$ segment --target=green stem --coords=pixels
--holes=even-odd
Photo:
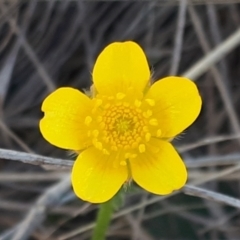
[[[112,199],[107,202],[101,204],[100,207],[99,211],[97,216],[96,225],[93,232],[92,240],[104,240],[106,235],[107,230],[110,222],[113,211],[113,203]]]

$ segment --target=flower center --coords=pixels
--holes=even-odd
[[[123,149],[129,149],[137,147],[143,136],[146,131],[145,125],[146,125],[144,118],[140,109],[131,106],[127,103],[118,103],[117,105],[113,105],[108,108],[103,113],[102,122],[101,120],[100,127],[102,124],[103,136],[103,140],[106,144],[110,144],[112,150]]]
[[[122,93],[117,93],[115,97],[100,96],[98,95],[94,100],[95,106],[92,110],[92,116],[87,116],[85,119],[85,124],[89,129],[88,133],[90,138],[92,136],[92,142],[94,146],[105,154],[110,154],[111,150],[119,153],[123,153],[126,159],[137,157],[137,153],[142,153],[146,151],[147,145],[152,136],[160,137],[161,131],[159,128],[157,119],[153,117],[153,112],[152,108],[155,103],[153,99],[145,99],[141,101],[137,99],[133,99],[133,95],[126,95]]]

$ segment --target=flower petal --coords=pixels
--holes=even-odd
[[[150,192],[157,194],[163,195],[170,194],[172,191],[177,190],[184,186],[186,182],[187,178],[187,172],[184,164],[182,160],[176,151],[170,143],[158,139],[159,153],[152,153],[149,151],[143,154],[140,154],[136,159],[132,159],[130,163],[131,165],[132,176],[135,181],[143,188]]]
[[[147,60],[145,55],[143,51],[139,45],[133,42],[129,41],[127,42],[116,42],[109,45],[102,51],[98,57],[93,70],[93,81],[98,92],[105,95],[110,95],[121,92],[125,93],[129,88],[135,89],[135,91],[143,91],[150,79],[150,72]]]
[[[42,105],[42,110],[45,114],[44,118],[40,122],[40,130],[43,136],[47,141],[56,146],[61,148],[75,150],[80,150],[90,145],[90,140],[87,135],[87,130],[84,121],[87,115],[91,110],[91,100],[85,95],[79,91],[75,89],[71,88],[59,88],[48,96],[44,101]]]
[[[74,164],[72,171],[72,181],[73,189],[76,195],[83,200],[88,201],[94,203],[99,203],[107,201],[114,196],[124,183],[127,179],[127,167],[119,164],[114,166],[114,162],[117,156],[111,155],[105,155],[100,151],[92,147],[92,148],[87,149],[80,154]]]
[[[162,132],[162,137],[167,138],[175,137],[176,135],[180,133],[194,122],[198,116],[200,112],[202,103],[198,90],[195,84],[190,80],[186,78],[180,77],[167,77],[158,81],[152,85],[146,96],[146,99],[154,99],[156,103],[154,107],[154,115],[158,121],[158,125]]]

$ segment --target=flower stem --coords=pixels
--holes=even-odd
[[[113,208],[113,203],[112,199],[107,202],[101,204],[100,207],[99,211],[97,216],[96,225],[93,232],[92,240],[104,240],[106,235],[107,230],[110,222],[114,207]]]

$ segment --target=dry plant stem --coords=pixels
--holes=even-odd
[[[6,125],[2,120],[0,117],[0,129],[3,131],[12,139],[24,150],[29,153],[33,153],[33,152],[19,137],[10,129]]]
[[[210,224],[205,227],[201,230],[199,232],[200,235],[205,234],[205,233],[210,231],[211,230],[222,227],[222,226],[228,222],[229,222],[230,219],[238,215],[239,215],[240,211],[240,210],[236,210],[232,212],[221,218],[216,222]]]
[[[66,176],[68,177],[65,177],[60,181],[56,184],[52,186],[44,192],[44,194],[39,197],[39,198],[27,214],[27,215],[23,220],[23,221],[18,224],[18,227],[11,239],[14,240],[23,240],[28,239],[31,234],[39,225],[43,220],[45,217],[45,212],[49,206],[53,204],[56,205],[56,204],[61,198],[69,189],[71,184],[70,181],[70,176]]]
[[[172,63],[170,71],[170,75],[176,75],[178,71],[180,61],[181,57],[182,46],[184,30],[186,17],[187,1],[188,0],[181,0],[180,2],[178,15],[177,24],[177,29],[175,37],[174,49],[173,52]]]
[[[9,24],[18,37],[26,53],[31,60],[34,65],[35,65],[36,69],[41,77],[43,81],[46,85],[48,89],[49,92],[53,91],[56,88],[54,83],[53,82],[53,81],[47,72],[44,67],[39,60],[37,56],[26,39],[17,25],[14,19],[12,18],[8,15],[6,15],[7,21],[8,19]],[[8,11],[4,5],[3,3],[2,5],[2,10],[4,15],[5,15],[7,11]]]
[[[209,21],[209,25],[211,32],[212,38],[214,42],[215,45],[219,45],[222,40],[222,35],[220,25],[218,22],[217,15],[217,10],[215,6],[211,4],[207,4],[206,6],[207,10],[207,13]],[[230,88],[230,82],[228,81],[229,77],[229,70],[226,61],[226,59],[222,59],[219,63],[219,70],[223,78],[225,84],[229,92]]]
[[[61,172],[52,172],[34,173],[16,173],[14,172],[0,173],[0,181],[1,183],[6,182],[44,182],[55,181],[60,179],[64,176],[68,174],[63,172],[59,171]]]
[[[207,178],[211,176],[212,176],[213,173],[217,173],[217,170],[210,170],[208,171],[190,171],[189,174],[188,179],[191,181],[195,181],[200,178]],[[230,182],[235,181],[239,181],[240,179],[240,172],[238,171],[236,172],[235,172],[230,175],[224,176],[220,178],[218,178],[218,181]]]
[[[73,163],[73,161],[69,160],[59,159],[48,157],[41,156],[36,154],[30,154],[22,152],[10,150],[2,149],[0,149],[0,158],[3,159],[16,161],[20,161],[26,163],[37,165],[55,165],[59,167],[59,168],[63,167],[67,167],[69,169],[72,167]]]
[[[79,208],[79,206],[74,207],[62,206],[55,206],[57,207],[51,206],[51,208],[47,210],[51,213],[64,214],[72,218],[73,217],[75,217],[78,212],[79,215],[83,213],[85,209],[92,205],[89,203],[87,203],[83,205],[85,206]],[[24,212],[30,209],[32,205],[29,203],[19,203],[17,200],[15,201],[4,200],[0,198],[0,209],[7,209],[15,213],[20,212]],[[5,218],[4,217],[4,216],[0,216],[1,217]],[[65,220],[64,221],[65,223]]]
[[[127,216],[126,214],[126,219],[129,226],[130,223],[132,230],[132,235],[131,239],[134,240],[142,239],[147,240],[153,240],[153,238],[141,227],[141,223],[137,222],[136,221],[134,217],[130,214],[128,214]]]
[[[206,56],[201,59],[181,75],[191,79],[195,80],[207,71],[208,71],[210,67],[221,60],[225,55],[229,53],[240,44],[240,29],[239,29],[229,37],[214,49],[207,54]]]
[[[231,126],[234,133],[240,133],[240,125],[239,123],[237,114],[234,108],[230,94],[227,89],[225,84],[223,78],[216,67],[212,66],[211,66],[210,70],[214,78],[213,78],[216,85],[220,93],[227,113],[231,122]],[[197,13],[197,12],[193,6],[188,6],[188,9],[195,29],[199,40],[204,52],[206,53],[207,55],[210,50],[210,46],[207,40],[207,37],[205,33],[199,17]],[[240,144],[240,142],[238,139],[238,143]]]
[[[135,216],[135,218],[132,214],[128,214],[127,222],[131,223],[133,231],[132,238],[134,240],[136,240],[142,237],[143,238],[147,240],[151,237],[145,236],[143,235],[147,235],[142,227],[142,224],[143,218],[145,214],[145,207],[144,207],[140,209],[139,210]],[[147,201],[149,194],[150,193],[144,192],[141,198],[141,202],[143,202]],[[133,219],[134,221],[132,222],[129,220]]]
[[[44,239],[50,239],[52,235],[53,234],[62,226],[72,219],[73,218],[83,214],[86,213],[87,208],[88,209],[92,209],[96,207],[94,206],[90,203],[85,203],[83,206],[75,210],[73,214],[69,217],[63,220],[59,223],[52,228],[48,232],[44,234]]]
[[[198,187],[187,185],[182,190],[185,194],[202,198],[220,203],[229,205],[240,209],[240,200],[218,193],[204,189]]]
[[[192,159],[193,158],[186,158],[184,159],[188,169],[192,169],[197,168],[215,166],[220,166],[236,164],[240,163],[240,154],[227,154],[229,155],[213,156],[204,156]]]
[[[175,192],[174,192],[170,195],[159,197],[161,196],[157,196],[150,199],[149,200],[131,207],[125,209],[115,214],[114,214],[112,219],[115,219],[140,209],[143,207],[147,206],[160,201],[166,199],[179,193],[181,191],[177,191]],[[198,185],[214,180],[233,173],[239,170],[240,170],[240,164],[237,165],[232,167],[228,168],[210,176],[206,178],[202,179],[202,178],[196,181],[192,182],[190,186]],[[58,239],[61,240],[65,240],[82,233],[91,230],[95,225],[95,223],[91,223],[89,224],[84,226],[80,228],[70,232],[63,235]]]
[[[42,156],[40,155],[21,152],[12,150],[2,149],[0,147],[0,158],[3,159],[9,160],[18,161],[25,163],[37,165],[49,165],[54,166],[57,168],[71,169],[73,162],[72,160],[59,159],[55,158]],[[207,138],[205,138],[195,143],[185,145],[177,148],[180,153],[183,153],[190,150],[203,146],[214,143],[240,138],[240,134],[234,135],[235,134],[231,135],[227,135]]]
[[[174,213],[178,212],[179,213],[183,213],[190,210],[200,209],[204,209],[205,207],[205,205],[203,204],[194,204],[188,205],[190,204],[182,205],[178,205],[178,206],[171,204],[166,204],[166,202],[161,202],[161,203],[163,206],[163,208],[147,214],[143,217],[143,221],[144,221],[157,217],[165,215],[170,213]]]
[[[214,143],[216,143],[229,140],[238,139],[240,138],[240,134],[233,134],[229,135],[225,135],[213,137],[210,137],[202,139],[194,143],[185,145],[186,146],[181,146],[177,147],[178,151],[178,152],[183,153],[190,150],[203,146],[208,145]]]

